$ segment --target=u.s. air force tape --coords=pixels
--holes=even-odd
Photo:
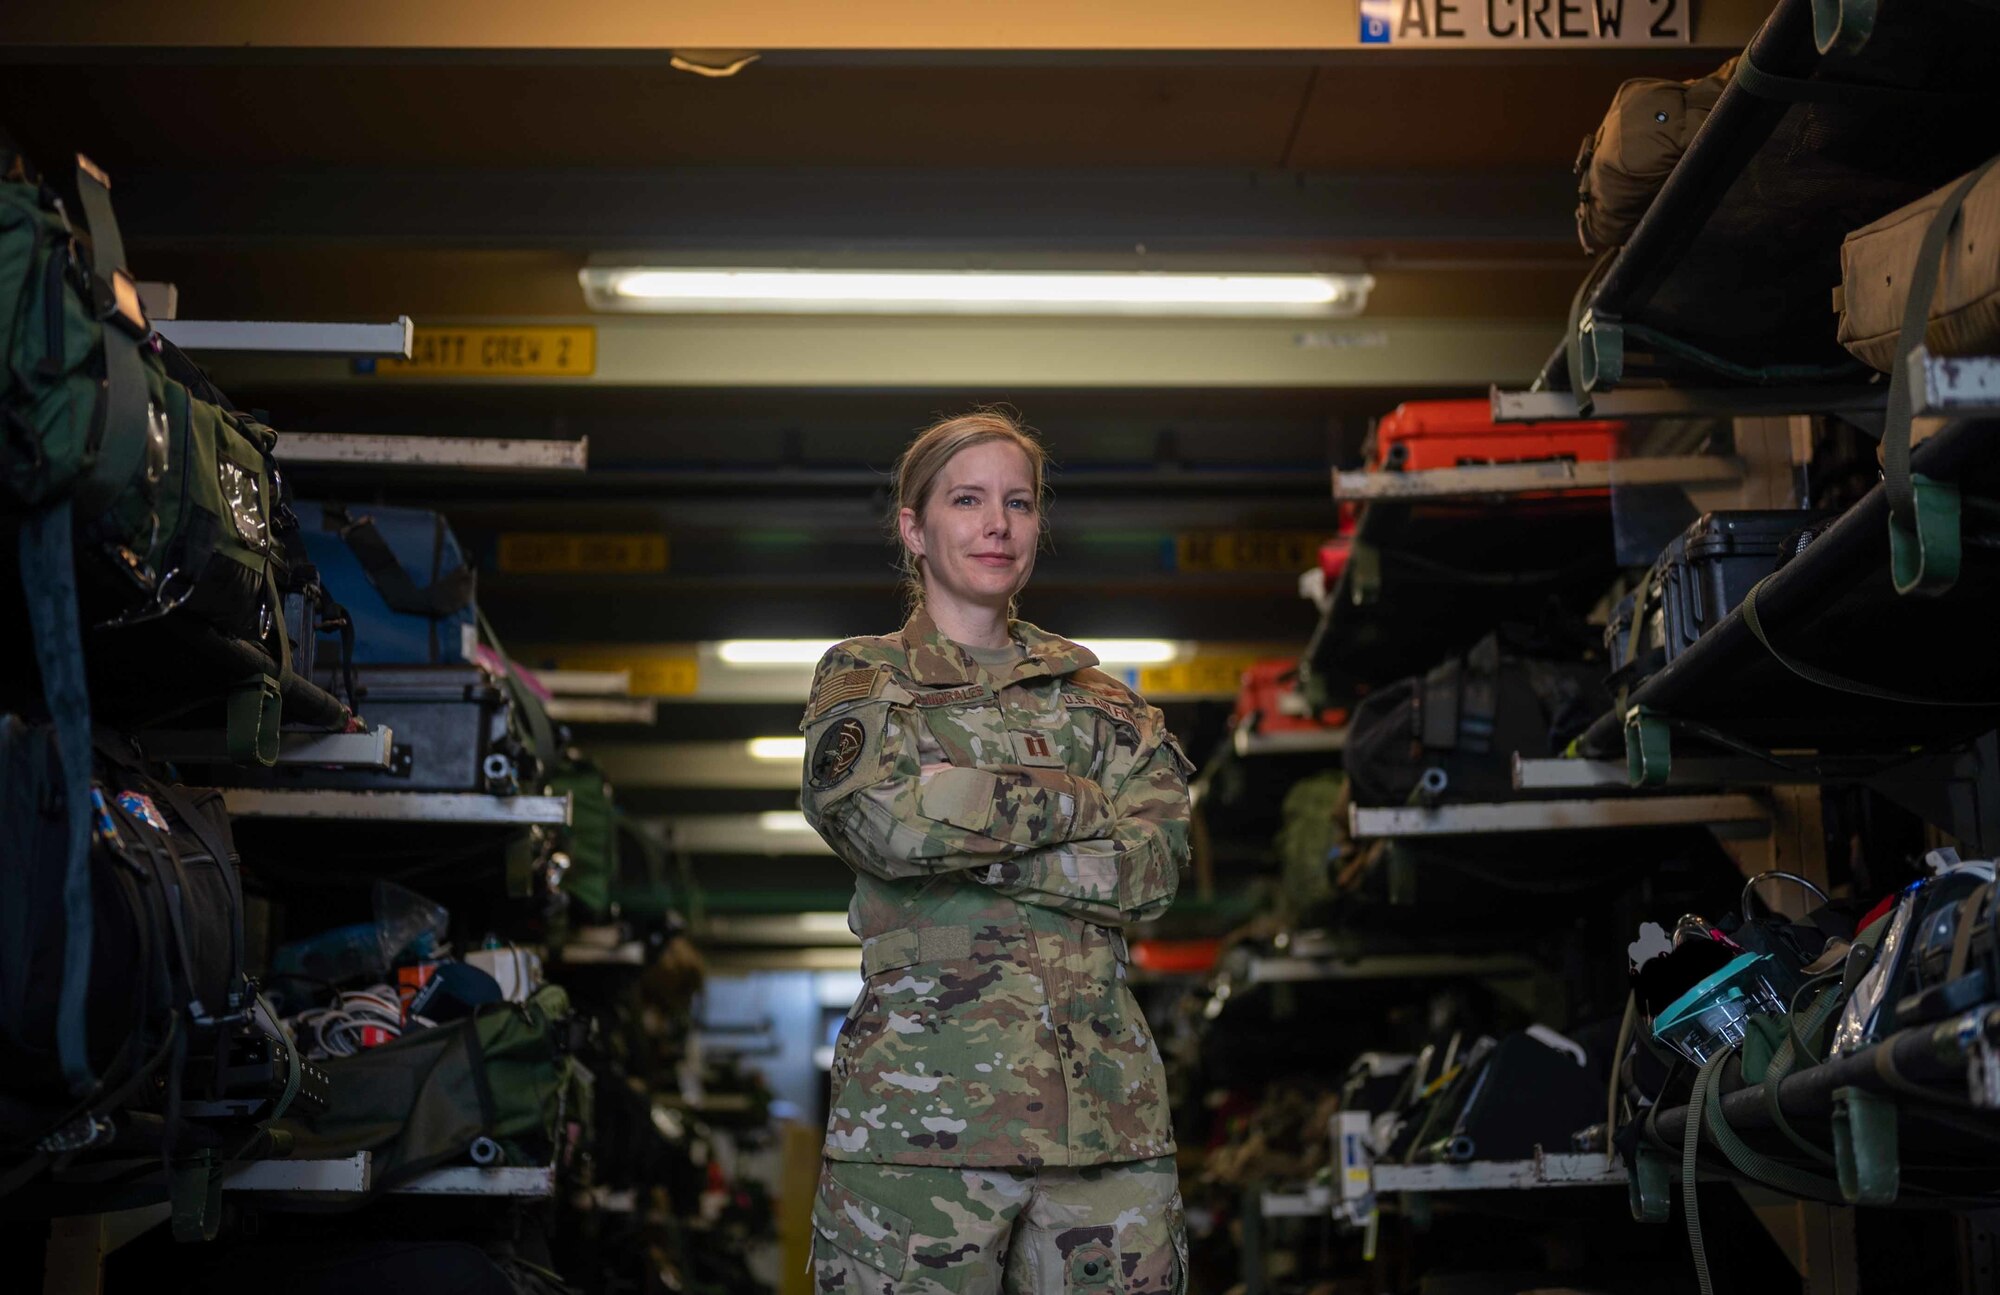
[[[812,755],[810,776],[811,786],[816,790],[828,790],[843,781],[855,766],[866,745],[866,731],[860,721],[850,716],[834,722],[821,737]]]

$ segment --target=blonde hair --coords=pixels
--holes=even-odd
[[[1032,479],[1037,515],[1047,514],[1047,453],[1033,430],[1022,423],[1013,411],[997,406],[985,406],[960,415],[941,419],[919,433],[900,455],[893,470],[890,527],[898,542],[906,603],[913,609],[923,604],[922,560],[900,542],[899,511],[908,507],[921,523],[925,505],[946,465],[961,451],[989,441],[1008,441],[1025,455]]]

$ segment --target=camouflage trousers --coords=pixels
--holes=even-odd
[[[954,1168],[824,1160],[813,1212],[812,1266],[819,1295],[1171,1295],[1185,1292],[1186,1246],[1174,1161],[1166,1158],[1074,1169]]]

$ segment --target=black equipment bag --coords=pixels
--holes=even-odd
[[[1771,510],[1715,512],[1703,514],[1661,552],[1639,587],[1623,599],[1612,613],[1604,639],[1611,659],[1613,686],[1632,686],[1678,657],[1738,606],[1758,582],[1797,555],[1839,514],[1833,511]]]
[[[1353,803],[1366,806],[1399,805],[1412,802],[1477,802],[1512,798],[1512,760],[1516,753],[1529,758],[1556,756],[1611,704],[1602,684],[1601,664],[1540,659],[1506,652],[1497,633],[1423,675],[1406,678],[1370,693],[1356,707],[1350,725],[1345,761]]]
[[[0,1062],[10,1079],[0,1103],[0,1141],[14,1154],[79,1118],[133,1102],[157,1104],[143,1081],[162,1073],[169,1125],[177,1118],[182,1063],[229,1025],[246,1020],[251,996],[243,975],[242,890],[229,822],[218,792],[194,792],[151,776],[128,745],[107,735],[98,737],[99,772],[89,786],[88,877],[92,902],[88,928],[69,923],[63,902],[66,815],[52,729],[0,715],[0,849],[5,939],[0,941]],[[69,1082],[61,1038],[71,1019],[80,1020],[92,1082],[79,1086]]]
[[[1605,1075],[1563,1048],[1522,1031],[1502,1037],[1489,1048],[1476,1048],[1469,1060],[1426,1109],[1423,1119],[1397,1138],[1409,1163],[1525,1160],[1538,1152],[1568,1153],[1573,1135],[1604,1117]]]
[[[544,772],[517,712],[517,699],[507,685],[475,666],[405,666],[359,665],[343,672],[329,664],[320,666],[320,683],[329,690],[352,689],[358,707],[372,724],[388,728],[393,734],[392,767],[386,770],[329,769],[291,766],[267,770],[235,765],[204,772],[225,785],[397,791],[479,792],[504,796],[539,791]]]

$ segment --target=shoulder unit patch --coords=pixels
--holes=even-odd
[[[822,791],[828,790],[843,782],[854,768],[866,746],[867,733],[859,720],[849,716],[833,722],[822,735],[812,755],[809,774],[812,788]]]

